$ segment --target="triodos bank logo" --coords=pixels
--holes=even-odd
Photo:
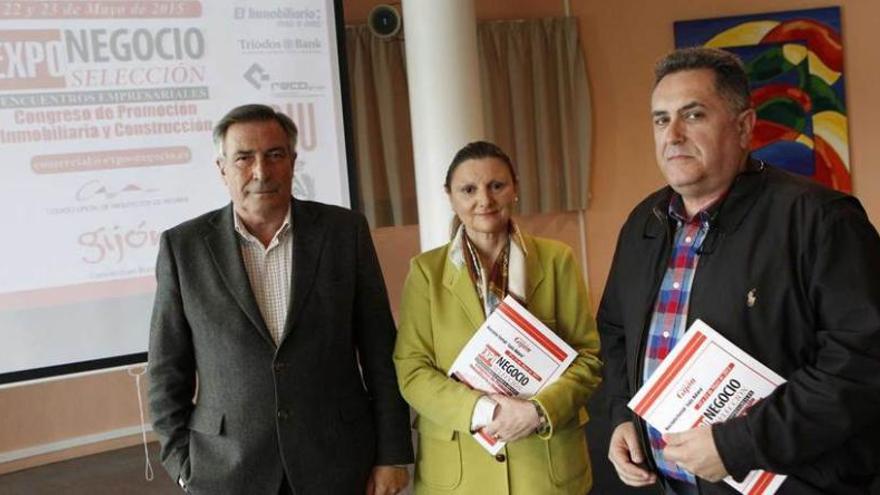
[[[204,82],[204,66],[187,64],[205,56],[205,39],[200,29],[194,27],[186,28],[159,27],[155,28],[17,30],[0,31],[0,90],[25,90],[59,88],[150,86]]]

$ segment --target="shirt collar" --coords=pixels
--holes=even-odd
[[[235,230],[243,240],[250,242],[261,243],[247,228],[237,213],[233,209],[234,225]],[[289,205],[284,221],[275,234],[269,246],[272,246],[291,230],[292,224],[292,216],[291,208]]]
[[[681,195],[677,193],[673,193],[670,198],[667,211],[668,215],[674,220],[683,224],[692,223],[699,223],[708,228],[715,219],[722,203],[727,195],[726,191],[722,196],[698,212],[692,217],[688,217],[683,202]]]

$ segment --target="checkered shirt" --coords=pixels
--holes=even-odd
[[[699,259],[699,249],[709,229],[711,214],[704,209],[688,221],[680,195],[675,194],[670,202],[668,212],[670,219],[676,223],[675,237],[670,258],[657,297],[649,329],[644,365],[644,381],[649,378],[685,333],[688,313],[688,305],[691,288]],[[694,475],[665,460],[662,450],[665,446],[660,432],[648,426],[648,435],[652,452],[660,473],[664,476],[695,484]]]
[[[280,343],[285,325],[290,297],[290,285],[292,278],[292,247],[291,216],[289,210],[287,217],[267,247],[249,232],[235,213],[235,229],[238,234],[240,248],[250,285],[264,321],[276,345]]]

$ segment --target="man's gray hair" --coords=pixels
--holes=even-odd
[[[298,131],[294,122],[286,115],[266,105],[258,104],[248,104],[233,108],[225,115],[221,119],[213,128],[213,141],[216,148],[218,158],[223,157],[223,144],[229,127],[237,123],[275,121],[282,127],[288,137],[291,155],[295,153]]]
[[[710,69],[715,75],[715,89],[721,97],[728,101],[734,111],[738,113],[751,107],[749,84],[748,77],[743,64],[739,57],[730,52],[716,48],[700,47],[692,47],[675,50],[663,57],[655,66],[654,88],[658,85],[661,80],[668,75],[683,71],[691,70]]]

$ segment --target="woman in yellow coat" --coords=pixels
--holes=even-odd
[[[451,243],[413,258],[404,289],[394,358],[402,394],[417,413],[414,425],[419,435],[415,477],[415,494],[534,495],[587,493],[593,483],[584,430],[588,417],[585,404],[600,382],[599,338],[590,311],[585,285],[570,249],[562,243],[521,234],[510,215],[517,198],[517,180],[510,159],[496,145],[478,141],[459,150],[447,172],[445,188],[457,218]],[[446,376],[451,364],[482,322],[509,293],[578,352],[577,357],[560,378],[528,401],[480,392]],[[470,432],[481,428],[507,444],[495,457],[474,441]]]

